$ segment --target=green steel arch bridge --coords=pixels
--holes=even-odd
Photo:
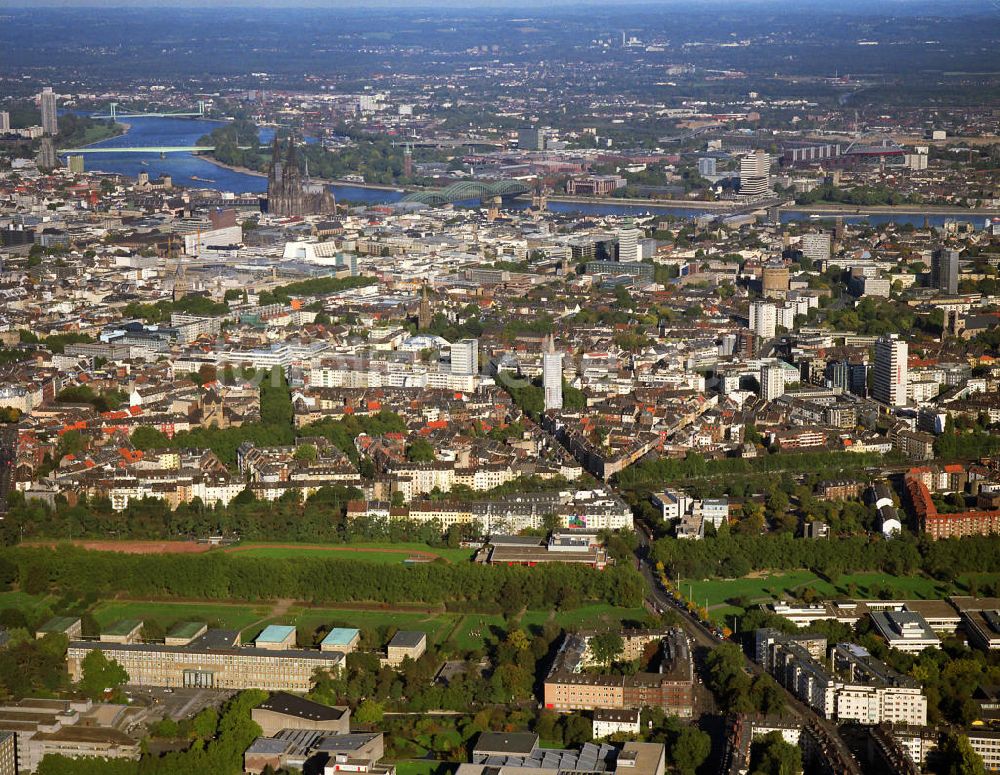
[[[460,181],[443,188],[412,193],[405,197],[403,201],[436,206],[476,199],[483,200],[498,197],[504,198],[518,196],[529,192],[530,188],[525,182],[513,180],[501,180],[493,182],[473,181]]]

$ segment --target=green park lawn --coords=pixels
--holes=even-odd
[[[878,573],[859,573],[839,576],[833,584],[808,570],[751,576],[735,579],[681,580],[682,593],[700,605],[707,605],[714,618],[720,619],[729,613],[741,613],[743,609],[727,600],[743,599],[748,605],[798,597],[806,588],[812,588],[820,598],[832,598],[840,596],[875,597],[883,590],[890,589],[892,598],[937,599],[951,594],[964,593],[967,580],[962,580],[957,584],[943,583],[922,575],[894,576]],[[980,578],[981,583],[988,579]]]
[[[481,650],[487,641],[495,640],[505,630],[505,618],[499,614],[459,613],[400,609],[315,607],[294,604],[286,611],[276,613],[275,604],[229,604],[210,602],[183,602],[123,600],[103,600],[93,605],[89,610],[103,630],[122,620],[133,619],[157,623],[167,629],[181,622],[203,622],[210,627],[242,630],[242,642],[251,642],[267,624],[285,624],[295,626],[302,634],[311,633],[320,627],[342,626],[373,629],[383,627],[426,631],[430,643],[439,646],[449,646],[461,651]],[[530,631],[536,631],[550,621],[564,628],[592,628],[642,620],[647,616],[643,608],[617,608],[607,604],[593,604],[566,611],[530,610],[521,615],[521,626]],[[37,598],[19,593],[0,593],[0,608],[51,605],[47,598]]]
[[[546,622],[551,621],[566,629],[581,628],[596,628],[606,625],[618,625],[623,621],[642,621],[648,615],[643,608],[616,608],[607,604],[596,604],[560,612],[533,610],[526,611],[521,619],[521,626],[529,631],[535,628],[541,628]],[[494,633],[502,631],[505,623],[503,616],[483,614],[466,614],[454,630],[448,642],[462,650],[472,650],[481,648],[485,639],[495,637]]]
[[[40,609],[47,605],[53,604],[58,599],[54,596],[48,595],[34,595],[19,591],[8,591],[4,592],[0,592],[0,609],[13,608],[21,610],[30,617]]]
[[[426,632],[430,643],[440,644],[450,631],[459,615],[453,614],[431,614],[423,612],[347,609],[325,608],[301,608],[292,608],[287,615],[277,617],[269,623],[290,624],[306,631],[312,631],[321,626],[334,626],[355,627],[360,629],[392,626],[402,629],[414,629]]]
[[[238,604],[228,605],[224,604],[150,601],[105,601],[96,605],[92,612],[98,623],[103,627],[107,627],[122,619],[139,619],[145,621],[154,621],[166,627],[184,621],[192,621],[203,622],[213,627],[228,629],[241,629],[266,616],[269,610],[268,606]]]
[[[457,769],[457,763],[437,761],[433,760],[410,760],[399,761],[395,763],[397,775],[449,775]]]

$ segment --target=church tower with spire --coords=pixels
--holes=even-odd
[[[432,322],[433,316],[431,305],[428,297],[426,284],[423,286],[421,299],[418,311],[418,330],[423,331],[427,331],[430,327]]]
[[[307,186],[303,181],[302,173],[299,167],[297,147],[294,138],[289,138],[284,153],[279,139],[275,137],[272,148],[272,160],[268,177],[268,212],[275,215],[288,216],[318,215],[336,212],[336,206],[332,196],[325,186],[320,184]]]

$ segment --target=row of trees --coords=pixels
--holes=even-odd
[[[436,546],[444,544],[457,546],[463,536],[473,537],[474,527],[457,526],[446,532],[440,522],[360,517],[348,520],[345,515],[348,501],[363,498],[363,493],[356,488],[334,485],[321,488],[303,503],[294,491],[273,502],[257,500],[249,490],[244,490],[226,507],[207,507],[197,498],[172,510],[160,499],[131,500],[125,511],[114,511],[108,498],[84,500],[72,506],[60,500],[53,510],[40,501],[26,502],[20,493],[12,493],[6,518],[0,522],[0,544],[13,545],[21,539],[106,538],[110,535],[137,540],[195,538],[211,535],[237,536],[245,541],[280,541],[350,543],[355,541],[414,542]]]
[[[878,571],[899,576],[922,571],[936,578],[951,579],[960,573],[1000,571],[1000,536],[977,536],[935,541],[925,538],[916,539],[905,535],[890,541],[859,536],[843,537],[836,541],[801,541],[788,534],[736,534],[723,531],[698,542],[663,539],[656,542],[653,551],[655,559],[662,563],[671,577],[698,578],[740,578],[753,571],[767,571],[811,569],[833,579],[842,574],[865,571]]]
[[[826,478],[848,471],[861,470],[867,466],[884,464],[884,456],[875,453],[818,452],[779,454],[752,459],[730,458],[715,460],[706,460],[701,454],[690,452],[683,458],[671,458],[665,457],[642,460],[617,474],[618,483],[625,488],[662,487],[664,483],[691,478],[701,478],[724,477],[786,472],[791,473],[810,473]]]
[[[356,288],[363,287],[377,283],[377,279],[369,276],[354,276],[341,278],[331,277],[320,277],[303,280],[277,287],[269,291],[262,291],[258,298],[260,304],[282,303],[287,304],[293,296],[320,296]]]
[[[493,567],[470,564],[378,565],[356,559],[302,558],[293,563],[278,559],[221,553],[202,555],[137,555],[91,552],[68,546],[53,548],[19,547],[0,550],[0,559],[16,564],[21,588],[68,590],[107,596],[122,593],[141,598],[179,598],[254,600],[288,598],[318,603],[353,601],[393,603],[415,602],[494,610],[573,608],[592,600],[630,608],[641,604],[644,584],[636,570],[624,564],[599,572],[589,568],[558,564],[541,567]]]
[[[705,684],[713,693],[721,710],[726,713],[759,713],[767,715],[781,715],[785,709],[785,694],[770,675],[764,674],[752,677],[746,672],[743,654],[739,647],[730,643],[724,643],[710,652],[706,658],[707,679]]]
[[[202,316],[218,316],[228,314],[229,306],[200,295],[189,295],[177,300],[166,299],[153,303],[130,302],[123,311],[124,316],[130,318],[140,318],[151,324],[165,323],[170,321],[172,313],[177,312]]]

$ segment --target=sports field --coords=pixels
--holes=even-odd
[[[473,549],[436,547],[414,542],[361,542],[322,544],[258,542],[221,546],[214,546],[204,542],[187,541],[99,540],[76,540],[69,542],[35,541],[25,545],[50,546],[69,543],[85,549],[133,554],[173,554],[238,553],[243,555],[282,559],[313,557],[336,559],[354,559],[377,563],[431,562],[441,559],[455,563],[467,562],[473,558]]]
[[[418,543],[388,543],[367,542],[329,545],[279,544],[256,543],[235,545],[221,550],[229,553],[237,553],[241,555],[285,559],[292,559],[306,557],[315,557],[335,559],[354,559],[379,563],[396,564],[408,561],[424,562],[433,561],[442,558],[450,562],[458,563],[470,561],[473,553],[471,549],[454,549],[434,547]]]

